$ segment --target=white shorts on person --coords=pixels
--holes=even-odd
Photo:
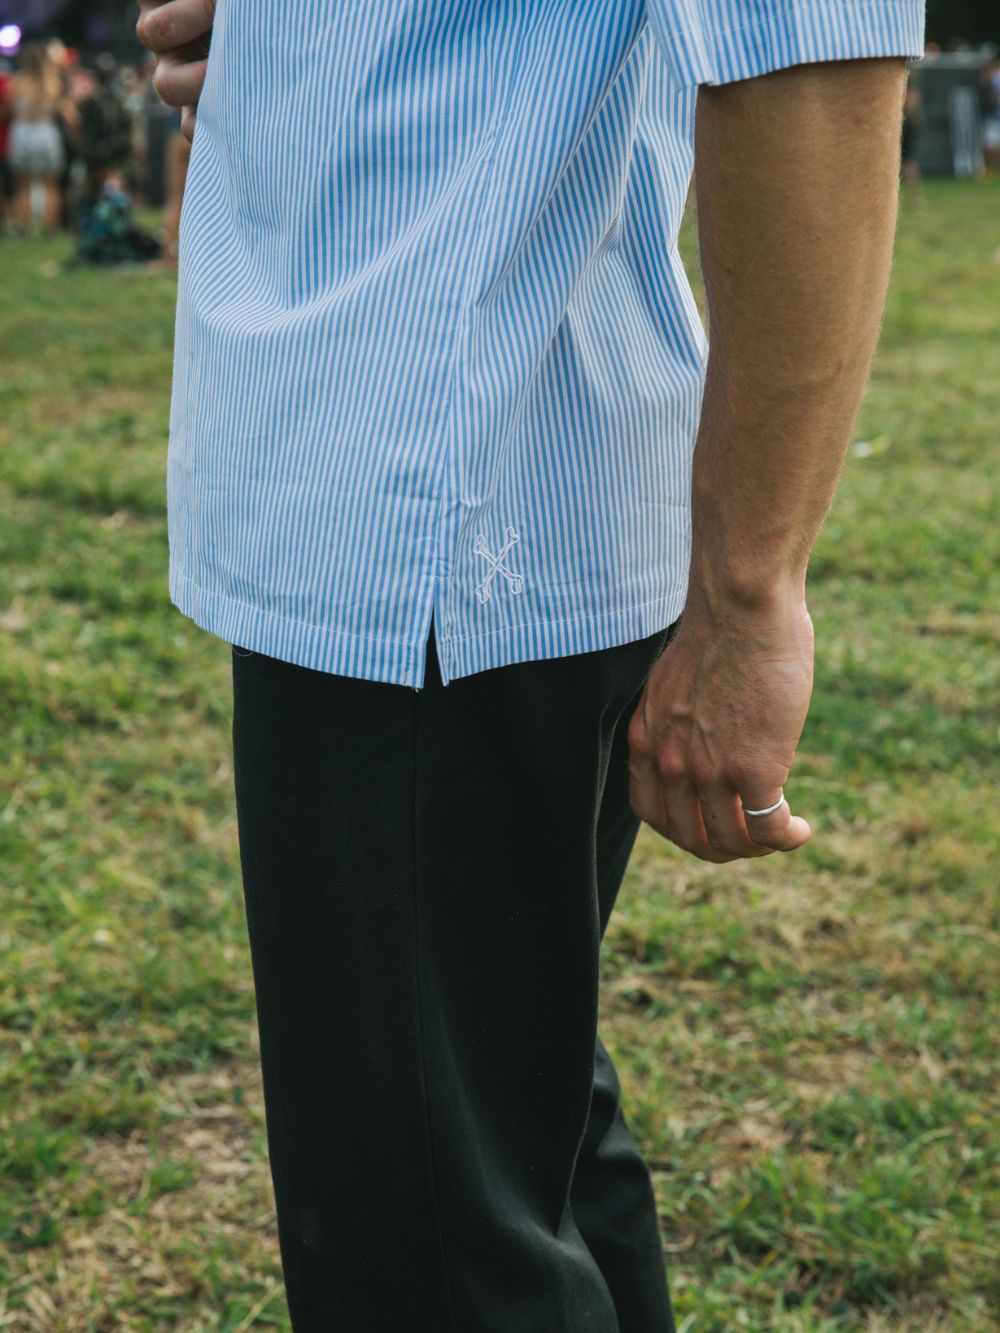
[[[61,137],[54,120],[31,121],[25,120],[16,120],[11,124],[8,161],[14,174],[33,176],[60,175],[64,167],[64,151]]]

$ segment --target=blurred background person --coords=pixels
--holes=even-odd
[[[164,207],[162,232],[165,259],[173,266],[177,265],[179,253],[179,229],[184,190],[191,150],[191,143],[181,129],[181,113],[178,109],[173,118],[171,129],[166,141],[165,158],[166,197]]]
[[[161,238],[139,224],[134,215],[134,189],[142,184],[139,154],[145,155],[145,144],[139,145],[135,121],[140,118],[142,99],[134,69],[128,77],[109,52],[100,53],[94,63],[95,86],[80,107],[80,152],[84,173],[76,231],[76,260],[88,264],[111,265],[148,262],[160,259],[163,250]]]
[[[44,190],[43,229],[47,235],[59,229],[62,203],[59,181],[65,165],[63,142],[57,119],[63,96],[63,87],[58,68],[43,44],[30,42],[22,48],[19,68],[13,78],[13,110],[9,134],[8,155],[15,186],[13,211],[15,230],[25,234],[31,230],[33,222],[32,191],[37,184]]]
[[[148,149],[146,133],[145,102],[145,89],[141,73],[133,65],[122,64],[118,72],[118,92],[120,103],[128,119],[130,142],[130,154],[124,170],[125,183],[135,207],[143,207],[147,201],[149,180],[147,159]]]
[[[62,92],[55,108],[55,122],[60,135],[63,152],[63,168],[59,178],[60,215],[59,224],[63,230],[72,231],[75,225],[76,211],[76,190],[74,184],[74,172],[79,150],[80,116],[80,98],[75,94],[74,73],[79,67],[79,54],[57,40],[49,44],[49,53],[56,64]]]
[[[981,97],[983,145],[984,161],[987,172],[994,172],[1000,169],[1000,59],[993,57],[982,69],[982,93]]]
[[[80,205],[85,192],[87,177],[87,168],[82,155],[83,123],[83,106],[97,91],[97,81],[92,71],[77,60],[67,68],[67,95],[64,104],[64,117],[68,130],[68,147],[69,159],[66,170],[66,201],[64,213],[68,227],[75,229],[78,225]]]
[[[77,236],[76,260],[83,263],[100,265],[143,264],[159,260],[162,256],[162,243],[157,235],[139,225],[134,216],[131,198],[123,174],[119,169],[107,172],[96,200],[81,207]]]
[[[92,206],[100,195],[103,184],[112,173],[127,173],[132,158],[132,132],[131,119],[119,93],[116,62],[110,53],[102,52],[96,59],[94,67],[96,86],[93,92],[81,105],[80,151],[86,171],[82,202],[85,207]]]
[[[5,230],[9,221],[11,203],[13,196],[13,178],[8,158],[10,122],[13,114],[13,83],[12,72],[6,59],[0,59],[0,224]]]
[[[918,139],[923,119],[922,98],[918,69],[911,65],[904,100],[901,151],[901,173],[904,184],[904,197],[909,208],[918,208],[924,203],[921,185],[921,172],[918,155]]]

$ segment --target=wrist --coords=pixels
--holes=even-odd
[[[767,567],[748,560],[723,562],[692,556],[685,610],[703,611],[715,620],[748,619],[768,619],[801,610],[805,603],[805,568]]]

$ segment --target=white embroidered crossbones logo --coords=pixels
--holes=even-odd
[[[504,533],[505,543],[495,557],[487,546],[485,539],[481,534],[477,536],[474,545],[474,552],[488,561],[490,565],[488,572],[476,588],[476,595],[481,604],[487,602],[490,597],[491,586],[498,572],[503,576],[513,594],[521,594],[523,587],[523,578],[504,563],[505,558],[519,539],[519,535],[513,527],[507,526]]]

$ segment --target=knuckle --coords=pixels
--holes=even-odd
[[[674,782],[685,776],[685,765],[678,755],[673,750],[659,750],[655,756],[655,765],[657,773],[661,780],[667,782]]]
[[[760,772],[751,764],[743,762],[737,762],[728,764],[726,776],[729,783],[740,793],[748,792],[752,793],[762,791],[767,784],[762,780]],[[745,804],[751,804],[747,800]]]
[[[170,86],[169,69],[160,62],[157,66],[154,72],[152,80],[152,85],[155,91],[162,100],[169,103],[170,99]]]
[[[142,43],[154,50],[162,48],[165,44],[167,33],[168,21],[161,9],[148,9],[141,15],[136,27],[137,35]]]
[[[155,50],[158,45],[154,20],[148,11],[140,15],[135,28],[136,37],[141,44],[151,50]]]
[[[627,741],[630,750],[638,754],[644,754],[646,750],[646,735],[645,728],[640,716],[637,712],[629,722],[627,730]]]

